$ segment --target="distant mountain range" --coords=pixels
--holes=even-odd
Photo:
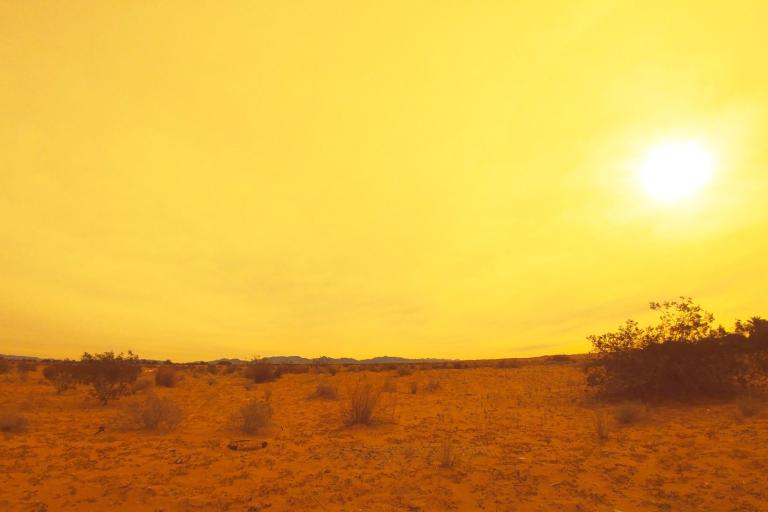
[[[377,364],[400,363],[417,363],[440,362],[450,361],[449,359],[427,358],[413,359],[390,356],[381,356],[367,359],[341,358],[333,358],[325,356],[317,358],[307,358],[299,356],[272,356],[261,358],[265,361],[276,364]],[[242,359],[229,359],[225,358],[212,361],[210,363],[217,363],[228,362],[234,364],[244,364],[250,362]]]
[[[273,356],[269,357],[264,357],[263,360],[274,364],[377,364],[400,363],[419,363],[442,362],[450,361],[450,359],[427,358],[417,359],[413,359],[389,356],[383,356],[360,360],[352,358],[333,358],[324,356],[317,358],[306,358],[299,356]],[[0,354],[0,359],[40,361],[46,360],[44,358],[25,356]],[[251,361],[235,358],[222,358],[207,362],[217,364],[225,363],[238,364],[245,364]],[[156,360],[142,359],[142,361],[160,363],[160,360]]]

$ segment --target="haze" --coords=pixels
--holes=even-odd
[[[410,357],[491,358],[588,351],[587,334],[608,330],[627,317],[642,318],[649,301],[691,295],[725,323],[765,310],[768,217],[767,66],[754,58],[756,48],[768,48],[766,2],[385,2],[225,2],[202,6],[184,2],[56,2],[4,1],[0,11],[0,353],[76,358],[84,350],[132,349],[145,357],[189,360],[283,354],[367,357],[386,354]],[[657,201],[639,184],[636,167],[653,146],[692,139],[712,153],[712,179],[680,201]]]

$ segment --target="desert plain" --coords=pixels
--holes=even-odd
[[[286,373],[274,382],[256,384],[242,375],[241,369],[211,372],[192,367],[181,367],[174,387],[155,386],[152,366],[141,370],[148,386],[101,406],[82,385],[59,394],[42,376],[42,364],[24,378],[13,372],[0,376],[0,406],[27,419],[23,431],[0,434],[0,511],[290,511],[581,511],[708,511],[751,512],[768,510],[768,416],[761,410],[745,416],[735,401],[648,405],[630,418],[621,417],[622,404],[597,400],[586,386],[580,361],[550,361],[545,358],[506,368],[485,364],[456,369],[417,365],[403,369],[340,367],[334,376],[318,366],[301,373]],[[127,408],[146,399],[147,394],[168,398],[181,408],[182,417],[175,429],[156,431],[125,429],[118,421]],[[348,425],[349,394],[364,381],[381,393],[370,425]],[[272,409],[271,424],[250,435],[238,430],[232,419],[251,400],[267,401]],[[320,383],[338,391],[337,398],[312,399]]]

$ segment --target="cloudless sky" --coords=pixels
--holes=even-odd
[[[585,335],[610,329],[628,317],[646,319],[647,302],[690,294],[728,326],[737,318],[768,311],[768,65],[768,2],[760,1],[430,1],[328,1],[156,2],[4,0],[0,2],[0,353],[76,358],[83,351],[132,349],[145,357],[190,360],[273,354],[485,358],[587,351]],[[692,197],[674,204],[658,203],[638,185],[634,164],[656,143],[679,139],[703,141],[716,161],[713,181]]]

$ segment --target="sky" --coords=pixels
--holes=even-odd
[[[690,295],[729,327],[735,319],[768,312],[768,130],[767,1],[393,1],[156,2],[0,0],[0,353],[76,358],[84,351],[133,350],[143,357],[180,361],[273,355],[492,358],[586,352],[588,334],[610,330],[627,318],[648,319],[648,302]],[[658,144],[689,139],[706,147],[714,163],[711,180],[686,199],[667,203],[651,196],[638,180],[638,163]]]

